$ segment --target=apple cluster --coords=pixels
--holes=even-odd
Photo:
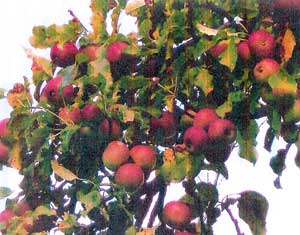
[[[154,167],[156,163],[156,152],[151,146],[142,144],[136,145],[129,149],[126,144],[120,141],[115,140],[110,142],[106,147],[102,155],[102,160],[105,167],[114,172],[114,179],[115,183],[119,185],[124,187],[128,190],[134,190],[138,188],[138,187],[144,183],[145,173],[151,171]]]
[[[225,162],[229,156],[231,147],[230,146],[235,140],[237,135],[235,126],[233,122],[229,120],[224,118],[220,118],[217,114],[214,109],[208,108],[203,108],[198,111],[195,115],[193,119],[193,125],[187,128],[184,133],[183,138],[183,142],[187,150],[192,153],[197,153],[201,152],[205,154],[205,156],[208,161],[213,163],[218,162]]]

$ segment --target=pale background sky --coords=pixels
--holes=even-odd
[[[15,82],[22,82],[23,76],[31,77],[31,61],[27,58],[23,48],[31,48],[28,40],[31,34],[32,27],[35,25],[49,25],[53,23],[60,24],[66,23],[70,18],[68,11],[70,9],[74,12],[86,27],[90,29],[89,22],[91,12],[89,6],[90,0],[28,0],[24,1],[11,0],[0,2],[0,26],[1,30],[0,45],[0,66],[1,70],[0,79],[0,87],[9,90]],[[269,212],[267,218],[267,235],[298,234],[300,230],[298,226],[300,206],[300,191],[298,187],[300,180],[300,170],[294,165],[294,159],[296,148],[292,147],[286,160],[287,168],[284,172],[281,181],[283,188],[282,190],[274,189],[273,182],[275,176],[269,166],[269,160],[276,153],[277,149],[285,145],[280,139],[273,144],[274,150],[271,154],[263,149],[263,142],[261,141],[257,147],[257,151],[259,159],[255,167],[246,161],[239,158],[234,152],[227,162],[229,173],[229,180],[221,180],[219,186],[220,193],[223,197],[228,194],[237,193],[248,189],[257,190],[267,197],[269,201]],[[229,218],[225,211],[215,226],[215,235],[236,234],[233,224]],[[0,173],[0,186],[7,186],[15,190],[20,179],[13,170],[6,169]],[[5,100],[0,100],[0,119],[8,117],[11,110],[7,105]],[[176,186],[172,185],[170,192],[171,197],[167,200],[179,199],[181,195],[181,191]],[[131,31],[132,21],[126,21],[122,28],[127,33]],[[240,224],[246,235],[251,235],[249,230],[241,220]],[[263,125],[258,139],[263,140],[265,131],[265,125]],[[0,200],[0,208],[4,207],[4,200]],[[238,217],[237,211],[233,210],[236,217]],[[36,53],[46,53],[38,50]]]

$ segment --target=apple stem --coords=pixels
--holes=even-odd
[[[246,235],[242,232],[241,231],[241,230],[239,226],[238,221],[233,215],[231,210],[227,207],[225,209],[228,214],[230,218],[234,224],[237,234],[238,235]]]

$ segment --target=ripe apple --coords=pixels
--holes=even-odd
[[[4,118],[6,119],[2,119],[0,122],[0,139],[8,135],[9,135],[10,131],[7,126],[8,123],[10,119],[8,118]]]
[[[76,108],[71,109],[67,107],[64,107],[59,109],[59,114],[58,112],[59,117],[63,119],[65,121],[69,123],[78,123],[80,122],[82,118],[81,116],[81,112],[80,108],[76,107]]]
[[[19,83],[15,83],[12,89],[9,90],[7,94],[7,100],[9,104],[12,108],[15,108],[20,106],[23,104],[32,103],[32,97],[28,89],[25,90],[25,88],[23,84]]]
[[[134,163],[125,163],[119,167],[115,173],[114,179],[116,184],[123,186],[128,190],[134,190],[144,182],[144,173],[141,167]]]
[[[268,58],[264,58],[266,59],[263,59],[255,65],[254,70],[254,76],[256,80],[262,82],[267,83],[268,81],[269,76],[270,76],[278,72],[279,72],[280,66],[274,59]]]
[[[16,215],[21,216],[23,216],[27,211],[31,210],[31,208],[29,204],[27,203],[29,202],[24,201],[20,201],[22,202],[19,202],[15,211]]]
[[[274,8],[281,9],[292,9],[292,8],[296,9],[300,9],[300,1],[298,0],[274,0],[272,1]]]
[[[41,99],[39,100],[46,102],[50,102],[59,104],[60,103],[64,100],[63,99],[67,100],[67,101],[71,99],[75,96],[75,91],[72,85],[70,84],[65,86],[61,88],[63,78],[60,76],[56,76],[58,77],[53,77],[53,78],[49,80],[43,89],[41,95]]]
[[[75,63],[75,57],[78,52],[78,50],[75,44],[71,42],[69,42],[62,44],[56,43],[51,47],[50,56],[51,59],[53,63],[57,66],[62,67],[66,67]]]
[[[101,122],[100,127],[100,131],[106,136],[110,135],[110,139],[118,139],[120,137],[121,133],[121,128],[120,124],[117,120],[113,119],[110,120],[106,119],[105,119]]]
[[[194,233],[186,232],[184,232],[176,231],[174,235],[196,235]]]
[[[211,47],[209,51],[213,57],[218,57],[221,53],[225,51],[228,45],[225,43],[219,43],[215,45],[212,48]]]
[[[244,60],[249,60],[251,58],[251,54],[249,46],[248,40],[244,40],[246,41],[243,41],[239,43],[238,42],[237,48],[237,52],[241,59],[242,58]]]
[[[125,42],[121,42],[121,41],[119,42],[114,42],[109,45],[106,52],[106,59],[110,62],[116,62],[120,60],[122,56],[124,49],[129,45]]]
[[[123,142],[119,141],[111,141],[107,146],[104,151],[102,156],[102,160],[105,166],[109,169],[114,171],[117,168],[122,164],[126,162],[129,158],[130,153],[128,148]]]
[[[219,118],[215,110],[208,108],[203,108],[198,111],[194,117],[193,121],[193,125],[204,129],[208,129],[209,124],[213,121]]]
[[[192,213],[190,207],[186,204],[180,201],[170,201],[164,206],[162,216],[163,214],[163,220],[165,223],[173,228],[177,229],[181,229],[187,226],[190,222],[192,218]]]
[[[166,133],[167,134],[172,134],[175,130],[175,119],[173,113],[166,111],[165,111],[161,113],[161,117],[158,118],[152,117],[150,121],[150,126],[153,131],[155,131],[159,129],[163,129]]]
[[[136,145],[130,149],[130,155],[134,162],[144,170],[149,170],[153,168],[156,162],[156,153],[152,147],[147,145]]]
[[[258,30],[253,32],[249,35],[248,41],[251,54],[252,54],[258,57],[259,58],[265,58],[270,57],[273,55],[275,47],[275,43],[276,45],[274,38],[269,32],[262,30]]]
[[[100,114],[101,116],[101,111],[99,107],[97,105],[91,104],[86,104],[81,110],[82,119],[86,120],[90,120],[94,119],[99,118]]]
[[[210,124],[208,131],[208,138],[213,142],[217,141],[218,142],[223,142],[229,144],[233,142],[236,138],[237,132],[234,123],[227,119],[217,119]]]
[[[1,224],[5,225],[2,227],[5,228],[0,231],[4,231],[9,227],[10,221],[12,218],[13,216],[14,218],[15,214],[12,210],[8,209],[3,210],[0,214],[0,224]]]
[[[89,62],[97,60],[98,56],[98,50],[99,50],[101,46],[99,45],[91,44],[93,45],[88,45],[84,47],[80,48],[79,53],[82,53],[87,56],[87,62]]]
[[[9,153],[10,149],[5,145],[4,145],[2,141],[0,139],[0,161],[2,161],[8,158]]]
[[[196,126],[192,126],[185,130],[183,138],[183,142],[185,145],[187,150],[190,152],[195,153],[193,152],[198,152],[204,149],[204,148],[208,142],[208,137],[206,131],[202,128]]]

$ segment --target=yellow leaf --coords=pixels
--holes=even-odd
[[[293,51],[296,44],[295,39],[295,38],[292,31],[289,29],[287,29],[283,37],[282,41],[282,45],[284,49],[284,54],[282,60],[282,62],[285,62],[289,60],[292,56]]]
[[[216,34],[220,31],[219,30],[212,28],[210,28],[202,24],[198,23],[196,26],[199,31],[204,34],[211,36],[213,36],[218,35]],[[227,32],[227,35],[230,36],[238,35],[238,33],[231,33]]]
[[[130,110],[128,110],[128,109],[124,111],[124,112],[123,120],[125,123],[134,121],[134,117],[135,117],[134,111]]]
[[[163,161],[164,163],[168,162],[170,163],[175,161],[175,155],[173,149],[169,148],[166,148],[163,155]]]
[[[55,174],[56,174],[60,177],[65,180],[70,181],[77,179],[79,178],[73,173],[71,171],[60,165],[59,164],[56,160],[52,160],[51,162],[51,166]]]
[[[127,14],[145,5],[145,1],[143,0],[129,0],[126,5],[125,9],[125,13]]]
[[[9,158],[8,162],[10,166],[11,167],[15,169],[20,170],[22,166],[21,154],[21,150],[20,143],[18,140],[13,146],[9,154]]]
[[[169,112],[174,112],[174,101],[175,97],[172,95],[168,96],[166,96],[165,98],[166,102],[165,100],[166,103],[167,109]]]

